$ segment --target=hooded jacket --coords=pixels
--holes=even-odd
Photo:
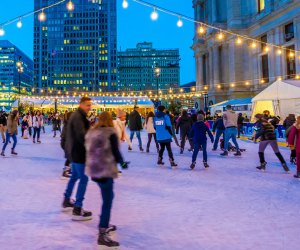
[[[232,110],[227,110],[229,111],[224,112],[223,116],[223,120],[225,128],[232,127],[237,127],[237,123],[238,117],[236,112]]]
[[[207,126],[203,121],[198,121],[193,124],[190,134],[190,138],[191,136],[193,139],[194,144],[198,144],[204,142],[208,141],[207,140],[206,134],[208,134],[211,140],[212,140],[213,142],[214,138],[211,132]]]
[[[191,117],[190,117],[187,115],[183,116],[181,116],[178,121],[178,123],[176,128],[176,132],[177,134],[179,129],[180,129],[180,133],[183,134],[189,133],[192,126],[192,122],[193,124]]]
[[[139,113],[135,110],[133,111],[132,111],[129,117],[129,127],[131,131],[138,131],[143,129],[142,124],[141,117]]]
[[[160,111],[158,111],[155,116],[154,119],[154,127],[156,131],[156,135],[157,141],[161,143],[168,142],[172,142],[172,134],[170,117],[165,113]]]

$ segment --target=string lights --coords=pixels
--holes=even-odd
[[[122,5],[123,8],[126,9],[127,9],[129,5],[127,0],[123,0]]]
[[[155,6],[154,5],[154,9],[150,16],[153,21],[156,21],[158,18],[158,14]]]
[[[41,13],[39,13],[38,18],[40,22],[42,22],[46,21],[46,13],[45,15],[44,11],[43,9]]]
[[[0,36],[4,36],[5,35],[5,31],[3,27],[1,25],[0,28]]]
[[[19,28],[22,28],[23,24],[22,25],[22,20],[21,17],[17,23],[17,27]]]
[[[184,26],[183,25],[183,20],[182,22],[181,17],[179,17],[177,22],[177,26],[180,27]]]

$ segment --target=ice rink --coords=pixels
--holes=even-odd
[[[130,167],[115,183],[115,197],[112,214],[112,223],[118,225],[118,231],[112,236],[122,244],[119,249],[134,250],[267,250],[300,250],[300,182],[292,178],[296,168],[291,166],[291,174],[285,174],[271,149],[267,150],[268,169],[264,174],[255,170],[258,163],[257,146],[250,142],[240,142],[242,148],[246,148],[247,152],[237,159],[232,154],[227,158],[220,158],[220,151],[212,152],[209,144],[209,159],[210,169],[204,170],[200,153],[195,171],[188,170],[191,160],[191,153],[186,151],[181,156],[178,148],[173,144],[175,159],[180,166],[173,171],[169,166],[167,155],[165,155],[165,168],[156,167],[157,156],[152,144],[151,153],[139,153],[136,139],[134,139],[134,152],[128,152],[126,144],[122,146],[125,159],[131,161]],[[96,243],[98,219],[101,202],[99,189],[93,182],[89,182],[84,207],[94,213],[93,221],[86,222],[72,222],[70,214],[60,212],[63,194],[67,181],[60,179],[64,162],[63,153],[59,145],[60,138],[55,138],[49,133],[42,136],[42,144],[32,144],[33,141],[20,139],[16,151],[20,154],[15,157],[11,156],[9,146],[6,151],[6,157],[0,159],[0,250],[35,250],[39,249],[48,250],[81,250],[100,249]],[[284,157],[289,161],[289,150],[281,147]],[[146,137],[143,133],[144,144]]]

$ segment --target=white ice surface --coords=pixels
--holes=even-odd
[[[190,172],[191,155],[190,151],[179,156],[179,150],[173,145],[176,160],[179,164],[178,169],[172,170],[165,155],[166,166],[162,168],[156,166],[157,157],[152,146],[150,154],[137,152],[137,139],[134,139],[134,152],[127,152],[127,145],[122,145],[125,158],[131,162],[129,170],[123,172],[123,176],[116,181],[114,202],[111,222],[119,226],[114,238],[121,242],[120,249],[141,250],[233,250],[237,249],[262,250],[300,250],[300,182],[291,177],[296,167],[291,168],[291,174],[285,174],[273,153],[268,148],[266,158],[269,163],[266,173],[257,172],[255,168],[258,162],[257,145],[247,142],[240,142],[243,148],[248,148],[241,158],[235,158],[231,155],[227,158],[221,158],[218,152],[209,151],[210,170],[203,170],[201,153],[195,170]],[[69,214],[62,213],[60,209],[64,190],[67,182],[60,179],[64,162],[63,153],[59,145],[59,138],[52,138],[50,134],[42,135],[42,145],[32,144],[31,140],[20,139],[17,148],[19,156],[11,157],[9,145],[6,151],[7,157],[0,159],[0,249],[5,250],[17,249],[22,250],[50,249],[55,250],[75,249],[81,250],[98,249],[96,241],[98,218],[101,202],[99,189],[93,182],[89,182],[84,207],[94,212],[94,219],[89,222],[72,222]],[[281,148],[285,158],[289,160],[289,151],[285,148]],[[145,133],[142,139],[145,143]]]

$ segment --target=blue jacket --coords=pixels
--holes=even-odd
[[[172,137],[171,122],[170,118],[166,113],[158,111],[155,116],[154,119],[154,127],[156,130],[156,135],[157,141],[162,143],[165,142],[172,142]]]
[[[193,142],[196,144],[203,143],[201,142],[206,142],[207,140],[206,134],[208,134],[212,142],[214,139],[214,138],[211,132],[204,122],[203,121],[199,121],[195,123],[194,123],[191,130],[190,135],[193,139]]]

